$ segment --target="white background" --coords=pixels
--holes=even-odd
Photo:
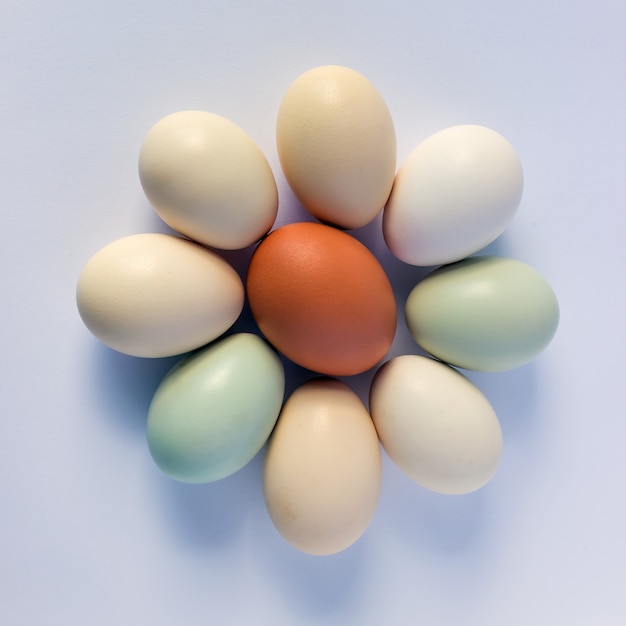
[[[626,623],[626,415],[625,403],[626,214],[626,7],[622,0],[435,1],[407,1],[165,0],[96,2],[4,0],[0,9],[0,136],[2,316],[2,403],[0,439],[0,624],[11,626],[262,624],[291,625],[319,624],[464,626],[521,625],[619,626]],[[274,143],[274,120],[284,90],[302,71],[327,62],[348,65],[368,76],[386,99],[397,127],[399,164],[428,134],[457,123],[481,123],[502,132],[518,151],[525,170],[525,193],[515,222],[489,250],[530,263],[551,282],[561,302],[561,325],[551,346],[531,364],[507,373],[471,375],[491,400],[501,419],[506,446],[495,480],[479,492],[463,497],[437,496],[413,484],[385,460],[382,496],[374,521],[357,545],[334,557],[317,558],[298,553],[277,535],[264,509],[260,481],[261,456],[236,475],[213,485],[187,486],[168,479],[155,468],[145,445],[145,415],[152,391],[174,360],[148,361],[122,356],[100,345],[82,325],[73,301],[76,279],[87,258],[113,239],[136,232],[166,230],[144,199],[137,177],[137,151],[146,132],[161,116],[182,109],[205,109],[230,118],[249,132],[267,154],[280,186],[279,224],[305,218],[281,176]],[[396,286],[399,307],[424,271],[395,261],[383,247],[379,219],[356,234],[379,255]],[[401,321],[391,355],[418,351]],[[249,251],[225,255],[244,274]],[[365,399],[371,372],[350,381]],[[289,391],[307,375],[297,368],[289,368]],[[245,315],[238,329],[252,327]]]

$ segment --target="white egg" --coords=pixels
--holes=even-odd
[[[446,494],[462,494],[474,491],[485,485],[494,475],[500,460],[502,447],[502,433],[496,414],[484,394],[470,381],[455,369],[436,360],[416,355],[405,355],[394,358],[379,369],[372,383],[370,393],[370,411],[383,448],[399,469],[419,484],[433,491]]]
[[[177,355],[203,346],[224,333],[237,319],[243,307],[244,295],[243,284],[238,274],[224,259],[200,245],[181,238],[163,234],[139,234],[122,238],[107,245],[89,260],[79,276],[76,295],[78,310],[87,328],[106,345],[122,353],[143,357],[161,357]]]
[[[144,192],[159,216],[173,229],[200,243],[222,249],[239,249],[255,243],[271,229],[277,215],[278,197],[274,176],[262,151],[245,131],[229,120],[214,114],[202,111],[182,111],[166,116],[152,127],[143,141],[139,157],[139,175]]]
[[[383,230],[386,243],[395,256],[406,263],[418,266],[428,266],[451,263],[462,259],[480,250],[496,239],[506,228],[514,216],[521,200],[523,185],[523,175],[521,163],[513,147],[504,137],[495,131],[479,125],[461,125],[445,129],[429,137],[410,154],[397,173],[392,191],[383,213]]]

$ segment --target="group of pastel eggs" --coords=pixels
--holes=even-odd
[[[207,483],[229,476],[247,464],[264,446],[263,491],[270,518],[281,535],[294,547],[311,554],[334,554],[352,545],[366,529],[375,513],[381,486],[381,445],[399,468],[423,487],[445,494],[469,493],[485,485],[494,475],[501,457],[502,433],[492,406],[482,392],[456,368],[496,372],[524,365],[547,346],[556,331],[560,312],[554,292],[542,276],[521,261],[493,256],[472,256],[497,238],[512,220],[522,197],[523,177],[518,155],[506,139],[484,126],[464,125],[442,130],[421,143],[396,172],[396,136],[389,110],[374,85],[358,72],[341,66],[321,66],[302,74],[286,91],[279,110],[276,129],[278,156],[287,182],[305,209],[317,220],[274,227],[278,206],[277,184],[265,156],[247,133],[226,118],[203,111],[180,111],[158,121],[145,136],[139,155],[139,177],[147,198],[160,217],[181,236],[152,233],[127,236],[104,247],[87,262],[77,282],[77,308],[87,328],[106,345],[125,354],[151,358],[184,355],[158,386],[148,411],[147,436],[150,453],[163,472],[180,482]],[[382,363],[396,334],[397,312],[393,288],[379,260],[347,231],[368,224],[382,211],[383,238],[391,252],[407,265],[439,266],[413,288],[405,304],[405,321],[417,344],[434,358],[409,353]],[[279,354],[312,372],[311,378],[285,399],[285,368]],[[367,408],[342,378],[376,367]],[[240,249],[255,246],[244,282],[218,251]],[[246,296],[259,333],[235,332]]]

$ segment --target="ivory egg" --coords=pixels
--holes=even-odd
[[[234,324],[243,308],[244,292],[242,281],[236,271],[220,256],[193,242],[166,234],[146,233],[124,237],[105,246],[88,261],[79,276],[76,293],[78,311],[87,328],[106,345],[122,353],[142,357],[163,357],[177,355],[200,347],[214,340]]]
[[[493,477],[499,464],[502,448],[502,435],[499,422],[489,401],[475,385],[455,369],[438,361],[417,355],[405,355],[394,358],[382,366],[375,375],[370,392],[370,412],[383,448],[398,468],[417,483],[433,491],[450,495],[469,493],[482,487]]]
[[[230,120],[206,111],[181,111],[162,118],[148,132],[142,144],[139,156],[139,177],[146,196],[158,214],[171,228],[203,244],[222,249],[239,249],[255,243],[270,230],[276,217],[278,202],[276,183],[268,162],[261,150],[246,132]]]
[[[334,379],[315,379],[304,384],[291,395],[285,404],[267,447],[263,472],[264,497],[271,520],[284,539],[300,551],[315,555],[329,555],[345,550],[359,539],[368,527],[377,506],[381,483],[381,455],[377,435],[367,410],[356,394],[344,383]]]

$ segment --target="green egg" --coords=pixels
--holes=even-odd
[[[224,478],[239,470],[253,458],[266,442],[277,420],[284,398],[285,378],[283,365],[275,351],[259,336],[247,332],[229,336],[183,358],[165,377],[156,390],[148,412],[147,435],[149,449],[155,462],[164,473],[177,480],[189,483],[206,483]]]
[[[536,270],[517,260],[491,256],[475,256],[440,268],[431,273],[414,288],[407,299],[405,310],[407,324],[414,339],[423,349],[443,361],[465,369],[483,371],[499,371],[511,369],[527,363],[546,348],[555,334],[559,320],[559,305],[553,289]]]

